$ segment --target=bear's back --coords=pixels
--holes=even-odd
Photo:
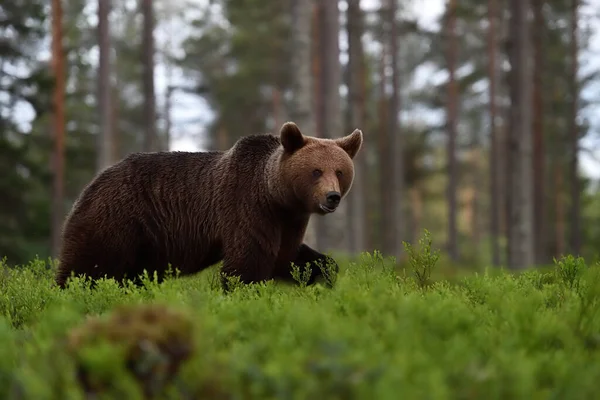
[[[107,214],[116,214],[123,218],[128,217],[145,219],[149,214],[168,215],[179,218],[178,212],[185,215],[188,208],[209,207],[206,203],[207,194],[218,179],[215,175],[215,167],[223,152],[213,152],[175,152],[133,153],[98,174],[84,189],[75,203],[68,219],[75,217],[79,220],[90,218],[101,221],[107,220]]]
[[[234,159],[244,160],[248,164],[258,164],[263,163],[281,146],[280,138],[271,134],[258,134],[245,136],[239,139],[232,148],[228,151]]]

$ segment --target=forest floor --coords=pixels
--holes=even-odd
[[[332,289],[320,284],[306,287],[269,283],[237,287],[227,294],[220,289],[215,268],[193,277],[169,279],[160,285],[147,278],[142,287],[120,287],[112,280],[101,281],[93,291],[82,280],[75,280],[66,291],[53,286],[53,271],[41,259],[16,269],[0,265],[0,399],[82,399],[91,392],[105,394],[109,398],[147,399],[152,394],[162,399],[234,399],[248,398],[309,399],[577,399],[596,398],[600,373],[600,266],[587,265],[582,258],[565,257],[545,271],[475,273],[452,281],[431,279],[438,257],[426,243],[411,254],[407,268],[400,270],[378,254],[364,254],[355,263],[343,263]]]

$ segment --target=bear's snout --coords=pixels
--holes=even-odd
[[[319,205],[320,208],[323,212],[328,213],[334,212],[338,206],[341,200],[341,195],[339,192],[335,191],[331,191],[325,194],[325,204],[321,203]]]
[[[328,207],[331,208],[336,209],[339,204],[341,199],[341,195],[339,192],[335,191],[331,191],[326,194],[326,202]]]

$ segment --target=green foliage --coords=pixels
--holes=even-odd
[[[322,281],[326,286],[331,288],[335,285],[339,271],[334,260],[330,256],[324,266],[321,261],[316,261],[315,264],[322,274]],[[291,268],[291,274],[293,278],[299,285],[302,288],[306,287],[310,280],[312,274],[312,270],[309,263],[302,267],[299,266],[292,263]]]
[[[183,44],[185,55],[178,62],[195,83],[196,92],[205,98],[217,115],[209,130],[212,149],[220,146],[216,135],[227,137],[222,145],[229,147],[241,136],[267,131],[267,119],[273,118],[274,98],[276,92],[282,93],[290,87],[291,55],[293,50],[290,45],[289,1],[275,0],[259,0],[245,1],[219,0],[206,5],[200,17],[189,22],[194,30]]]
[[[50,95],[53,81],[49,73],[48,65],[37,58],[40,48],[40,41],[44,39],[46,18],[46,1],[33,0],[31,1],[3,2],[0,6],[0,35],[2,39],[0,46],[0,117],[0,254],[7,257],[11,263],[24,263],[35,254],[30,250],[48,235],[48,225],[40,222],[49,219],[44,185],[48,179],[48,171],[46,166],[36,158],[36,154],[49,151],[48,142],[30,136],[27,122],[38,120],[49,113],[50,107]],[[30,116],[30,121],[23,121],[23,114]]]
[[[584,258],[578,257],[576,258],[571,255],[563,257],[559,260],[555,260],[556,268],[556,272],[560,281],[571,289],[579,290],[581,276],[586,266]]]
[[[595,397],[600,369],[600,267],[586,265],[581,258],[567,257],[556,261],[553,271],[529,271],[515,276],[507,273],[472,275],[453,285],[445,281],[430,282],[428,290],[422,291],[419,279],[400,279],[395,272],[395,261],[375,252],[362,254],[359,262],[341,264],[334,288],[328,290],[321,284],[293,289],[270,282],[253,285],[239,285],[226,293],[209,282],[215,271],[193,277],[169,279],[160,285],[147,276],[142,287],[117,285],[113,280],[101,280],[93,291],[86,280],[76,278],[68,289],[61,291],[52,285],[52,271],[39,259],[17,270],[0,265],[0,397],[6,399],[84,399],[85,382],[108,398],[194,398],[404,398],[455,399],[548,398],[575,399]],[[437,252],[432,250],[430,235],[426,231],[418,251],[407,245],[412,265],[425,275],[436,264]],[[162,378],[174,353],[184,354],[170,381]],[[173,348],[188,349],[179,353]]]
[[[425,229],[424,232],[424,237],[419,240],[419,244],[421,245],[421,251],[418,253],[415,251],[410,243],[403,242],[404,247],[409,256],[409,261],[416,279],[420,287],[424,288],[430,285],[431,274],[433,269],[439,258],[439,250],[431,250],[432,241],[431,236],[429,231]]]
[[[308,283],[311,276],[312,272],[309,262],[303,268],[301,272],[300,267],[292,263],[292,269],[291,274],[293,278],[300,286],[302,288],[306,287]]]

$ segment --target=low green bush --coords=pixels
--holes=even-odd
[[[452,283],[430,278],[438,257],[427,234],[419,249],[406,245],[410,258],[407,269],[398,270],[394,261],[376,252],[342,264],[331,289],[326,284],[289,286],[272,282],[247,286],[238,285],[225,294],[215,282],[215,269],[190,277],[170,278],[160,285],[146,276],[143,286],[119,286],[112,280],[101,280],[93,290],[84,279],[74,279],[68,289],[60,290],[53,285],[53,268],[40,259],[16,269],[0,266],[0,399],[82,399],[87,398],[126,399],[250,399],[578,399],[597,398],[600,369],[600,267],[571,256],[556,260],[554,270],[542,271],[477,273]],[[175,349],[183,349],[176,367],[169,376]]]

